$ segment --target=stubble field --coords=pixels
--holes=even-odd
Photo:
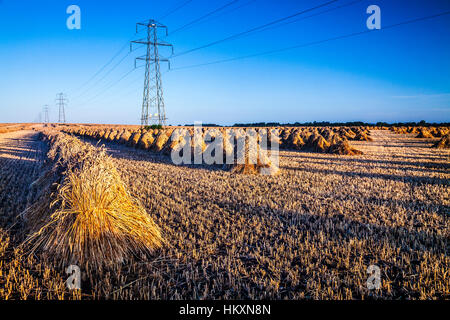
[[[77,298],[168,299],[358,299],[364,298],[405,299],[449,298],[450,286],[448,271],[450,260],[448,256],[450,194],[449,189],[450,167],[448,150],[430,148],[437,139],[417,139],[415,134],[399,134],[386,130],[370,130],[371,141],[351,141],[351,146],[362,151],[363,155],[350,156],[294,150],[280,150],[280,174],[272,176],[235,174],[217,167],[205,166],[177,166],[165,155],[138,149],[118,143],[102,141],[131,196],[139,201],[161,230],[165,243],[145,259],[136,256],[114,268],[91,273],[83,282],[81,293],[76,295],[63,288],[64,271],[37,255],[26,258],[37,260],[32,263],[24,263],[25,257],[12,251],[25,239],[26,222],[16,218],[34,200],[30,185],[40,174],[49,147],[34,131],[18,131],[0,135],[1,222],[2,234],[0,285],[0,298],[10,291],[10,298],[23,298],[20,279],[29,279],[29,298]],[[369,290],[366,284],[369,265],[379,266],[381,273],[381,289]],[[23,262],[22,274],[29,269],[32,279],[11,276],[11,261]],[[86,143],[98,147],[96,139],[80,138]],[[39,271],[36,261],[42,264]]]

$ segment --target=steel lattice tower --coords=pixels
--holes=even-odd
[[[58,122],[60,123],[64,123],[66,122],[65,115],[65,108],[67,101],[67,100],[64,94],[62,93],[58,93],[57,96],[56,100],[59,108],[59,115]]]
[[[138,44],[143,44],[147,46],[146,55],[136,58],[136,60],[145,60],[145,74],[142,109],[141,125],[148,125],[150,121],[154,124],[165,125],[167,119],[166,117],[161,78],[160,65],[160,61],[167,62],[169,63],[169,70],[170,68],[170,64],[169,60],[160,58],[158,47],[161,46],[167,46],[172,48],[172,52],[173,54],[173,49],[172,45],[158,40],[158,28],[164,28],[167,36],[167,27],[154,20],[148,20],[147,22],[137,23],[136,28],[136,33],[141,25],[147,28],[147,38],[131,41],[130,50],[132,50],[133,43]]]
[[[49,123],[49,109],[48,105],[45,105],[43,109],[44,109],[44,123],[47,124]]]

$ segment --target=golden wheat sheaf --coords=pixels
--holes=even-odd
[[[59,153],[65,155],[61,158],[70,159],[66,166],[62,182],[51,195],[50,204],[46,206],[50,213],[44,224],[40,223],[39,228],[29,237],[28,241],[33,243],[33,250],[40,250],[47,256],[64,264],[76,264],[98,268],[109,265],[113,265],[127,260],[130,256],[150,253],[162,245],[163,241],[160,230],[140,203],[129,194],[111,158],[105,154],[104,150],[99,151],[94,148],[83,149],[79,147],[71,150],[83,150],[82,154],[78,157],[66,149],[79,142],[68,138],[58,138],[59,140],[54,146],[60,148]],[[42,205],[37,205],[35,211],[32,207],[27,215],[33,222],[33,215],[42,217]],[[59,165],[65,161],[60,159]],[[67,140],[64,144],[61,139]]]

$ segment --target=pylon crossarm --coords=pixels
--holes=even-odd
[[[146,41],[148,39],[145,38],[141,38],[143,39],[139,39],[131,41],[131,45],[133,43],[145,43],[142,41]]]
[[[168,29],[166,28],[168,27],[160,23],[155,20],[151,19],[148,20],[144,22],[141,22],[137,23],[137,25],[144,26],[148,28],[152,28],[155,27],[160,28],[164,28]]]
[[[166,43],[162,42],[154,43],[156,42],[150,42],[143,40],[134,40],[136,41],[132,41],[132,43],[143,44],[155,46],[155,45],[162,46],[168,46],[172,47],[172,51],[173,49],[173,45],[171,44]]]
[[[169,60],[165,58],[158,58],[160,59],[152,58],[147,58],[146,56],[142,56],[140,57],[136,57],[135,60],[149,61],[156,62],[156,61],[169,62]]]

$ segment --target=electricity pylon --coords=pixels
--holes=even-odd
[[[136,68],[136,60],[143,60],[146,62],[142,109],[141,125],[148,125],[150,120],[153,124],[165,125],[167,120],[165,112],[165,107],[161,80],[160,65],[160,61],[169,63],[169,70],[170,68],[170,63],[168,59],[160,58],[158,47],[163,46],[171,47],[173,52],[173,47],[171,44],[160,41],[158,41],[158,28],[166,29],[165,30],[167,36],[167,27],[154,20],[148,20],[148,21],[136,24],[136,34],[140,25],[147,28],[147,38],[131,41],[130,46],[130,51],[132,51],[132,44],[143,44],[147,46],[146,55],[136,58],[135,63]]]
[[[43,109],[44,111],[44,123],[47,124],[49,123],[49,109],[48,105],[45,105]]]
[[[60,123],[64,123],[66,122],[65,115],[65,108],[67,101],[67,100],[64,94],[62,93],[58,93],[60,94],[57,94],[56,102],[57,102],[59,109],[59,115],[58,122]]]

